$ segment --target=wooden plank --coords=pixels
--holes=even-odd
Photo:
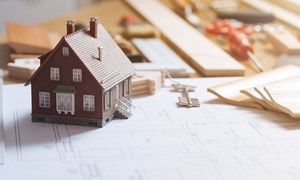
[[[136,74],[137,75],[132,78],[132,86],[131,93],[133,96],[149,94],[154,94],[163,86],[164,82],[164,74],[163,72],[155,71],[137,71]]]
[[[290,31],[286,30],[281,30],[283,31],[266,32],[267,38],[280,53],[299,53],[300,51],[300,43],[299,41]]]
[[[214,44],[194,28],[165,6],[156,0],[126,0],[126,2],[134,8],[138,12],[147,20],[160,30],[163,35],[163,38],[182,56],[197,70],[206,76],[236,76],[243,75],[246,69],[238,62]]]
[[[268,0],[275,3],[295,13],[299,15],[300,15],[300,10],[299,12],[300,6],[300,1],[298,0],[283,0],[285,1],[281,0]]]
[[[137,49],[147,58],[147,60],[154,64],[157,64],[159,68],[165,69],[170,73],[172,77],[189,77],[189,74],[196,74],[196,71],[192,68],[181,58],[173,51],[162,41],[160,39],[154,38],[135,38],[131,40],[133,41],[132,42]]]
[[[8,63],[8,68],[9,76],[10,78],[14,78],[22,80],[27,80],[33,75],[36,70],[40,65],[40,60],[36,58],[28,58],[24,59],[19,59],[15,60],[15,62]]]
[[[7,23],[7,36],[8,42],[9,44],[16,53],[21,54],[41,54],[45,53],[49,51],[53,48],[50,41],[48,37],[48,33],[49,34],[47,30],[39,26],[31,26],[20,24],[13,23],[9,22],[11,23]]]
[[[286,23],[292,27],[298,30],[300,30],[300,16],[285,9],[266,1],[267,0],[240,0],[243,2],[248,5],[253,7],[254,8],[263,12],[272,13],[273,13],[276,18]]]

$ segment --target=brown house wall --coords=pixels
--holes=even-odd
[[[98,85],[96,81],[87,70],[83,64],[78,58],[71,48],[69,48],[69,56],[66,57],[62,55],[62,47],[68,46],[67,42],[62,42],[61,46],[57,48],[50,60],[45,65],[36,78],[31,82],[32,94],[32,114],[54,115],[63,116],[75,117],[82,118],[87,118],[102,119],[103,117],[102,108],[103,110],[102,97],[103,93],[102,88]],[[75,94],[75,114],[73,115],[69,114],[65,115],[64,113],[58,114],[56,110],[56,95],[53,91],[57,85],[61,85],[74,86],[77,92]],[[83,94],[88,95],[95,95],[95,111],[83,111]],[[50,108],[39,108],[39,91],[50,92]],[[54,81],[50,80],[50,67],[58,67],[60,70],[60,81]],[[73,69],[82,69],[82,82],[73,82]],[[106,111],[104,114],[107,115]]]

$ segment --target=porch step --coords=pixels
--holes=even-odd
[[[120,98],[122,99],[116,100],[117,102],[117,110],[115,114],[115,117],[123,119],[127,119],[132,116],[131,110],[133,106],[134,107],[131,102],[131,101],[128,100],[124,98]]]
[[[131,114],[122,112],[122,111],[117,110],[115,113],[115,117],[119,119],[127,119],[133,115]]]

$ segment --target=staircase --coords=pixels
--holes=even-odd
[[[131,111],[133,106],[134,109],[134,107],[131,102],[132,101],[129,101],[123,97],[121,99],[117,100],[116,99],[117,107],[117,111],[115,113],[115,117],[122,119],[127,119],[132,116],[132,112]]]

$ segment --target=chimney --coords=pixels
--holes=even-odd
[[[103,47],[101,46],[99,47],[98,48],[99,60],[102,61],[103,51]]]
[[[67,27],[67,35],[71,34],[71,33],[75,32],[75,24],[73,20],[68,20],[66,25]]]
[[[90,33],[92,37],[97,38],[97,22],[98,18],[97,17],[94,17],[90,18]]]

